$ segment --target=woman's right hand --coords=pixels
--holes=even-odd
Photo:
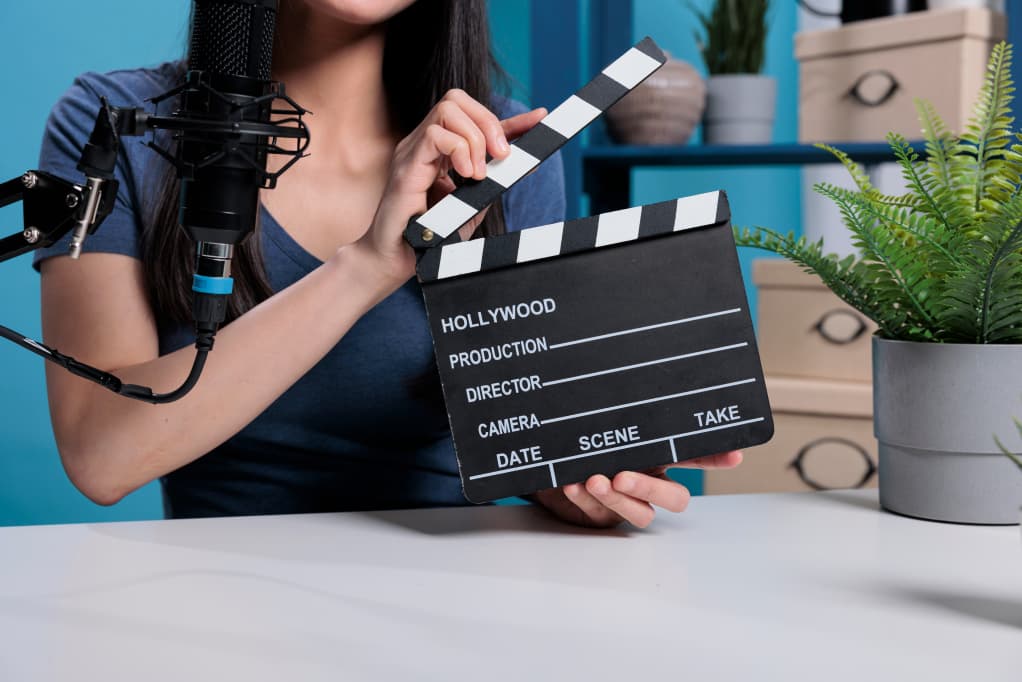
[[[414,252],[403,240],[404,229],[412,217],[423,213],[437,200],[452,191],[455,187],[447,173],[452,169],[462,177],[480,180],[486,177],[486,155],[503,160],[510,152],[508,141],[529,130],[546,115],[545,109],[536,109],[501,121],[483,105],[461,90],[455,89],[447,92],[417,127],[397,145],[392,159],[388,181],[372,224],[366,234],[352,247],[373,264],[374,271],[395,289],[414,275]],[[462,238],[469,238],[482,219],[484,211],[462,228]]]

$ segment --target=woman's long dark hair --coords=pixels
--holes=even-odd
[[[502,73],[492,56],[485,0],[419,0],[388,21],[384,51],[383,82],[392,124],[401,135],[409,134],[448,90],[459,87],[481,103],[491,102],[491,77]],[[180,183],[169,166],[158,184],[159,192],[146,217],[142,233],[143,270],[148,294],[157,319],[183,323],[191,322],[191,279],[194,271],[195,245],[178,225]],[[264,267],[258,224],[252,235],[236,248],[233,261],[234,293],[229,299],[227,321],[231,321],[274,293]],[[486,237],[504,232],[504,218],[499,202],[488,213],[478,232]]]

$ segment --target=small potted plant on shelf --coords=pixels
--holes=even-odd
[[[818,276],[840,297],[876,322],[879,328],[873,342],[874,430],[879,442],[880,504],[888,510],[920,518],[969,523],[1018,524],[1022,479],[1011,471],[1013,463],[999,452],[991,438],[1011,417],[1022,372],[1022,148],[1009,111],[1014,88],[1010,77],[1011,47],[1003,43],[994,47],[972,119],[959,137],[950,133],[929,103],[917,102],[928,157],[923,161],[903,137],[890,133],[888,140],[909,188],[904,196],[882,196],[846,154],[826,146],[849,170],[858,189],[852,191],[821,183],[814,188],[836,204],[861,253],[843,258],[822,253],[822,244],[760,228],[736,231],[736,242],[782,254]],[[1022,450],[1021,433],[1006,446]]]
[[[716,0],[708,14],[696,11],[704,36],[697,35],[701,52],[709,73],[703,133],[704,142],[711,144],[758,144],[771,142],[776,108],[776,83],[774,78],[759,74],[763,67],[767,26],[768,0]]]

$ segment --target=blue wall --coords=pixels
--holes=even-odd
[[[182,55],[186,42],[187,2],[145,2],[144,12],[131,0],[42,0],[35,2],[5,2],[0,13],[0,58],[4,65],[4,77],[0,82],[4,95],[2,121],[5,132],[0,160],[0,180],[6,180],[36,166],[40,139],[49,108],[80,72],[153,64]],[[0,370],[3,374],[3,390],[0,394],[0,524],[46,523],[159,517],[159,492],[153,485],[134,494],[112,509],[92,505],[67,482],[59,463],[48,418],[42,361],[6,342],[0,343]],[[3,291],[0,322],[34,338],[40,337],[38,277],[30,266],[30,255],[0,265],[0,287]],[[0,235],[4,236],[22,228],[20,205],[0,209]]]
[[[529,28],[531,13],[529,0],[489,0],[489,10],[494,52],[501,65],[508,74],[511,96],[521,101],[528,103],[530,99],[531,82],[530,53],[532,43]]]

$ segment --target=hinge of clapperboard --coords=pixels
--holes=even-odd
[[[595,78],[543,118],[535,127],[510,144],[510,154],[502,160],[491,160],[487,165],[487,176],[484,180],[467,182],[439,201],[423,214],[410,220],[404,234],[405,239],[417,252],[419,277],[423,280],[434,280],[441,269],[440,253],[459,250],[434,248],[462,242],[458,229],[487,207],[499,199],[503,193],[528,174],[595,119],[664,64],[667,58],[651,38],[646,37],[601,71]],[[484,240],[474,240],[464,245],[479,243],[480,248]],[[501,240],[488,240],[496,246]],[[513,258],[500,258],[514,263]],[[716,202],[712,211],[716,215]]]

